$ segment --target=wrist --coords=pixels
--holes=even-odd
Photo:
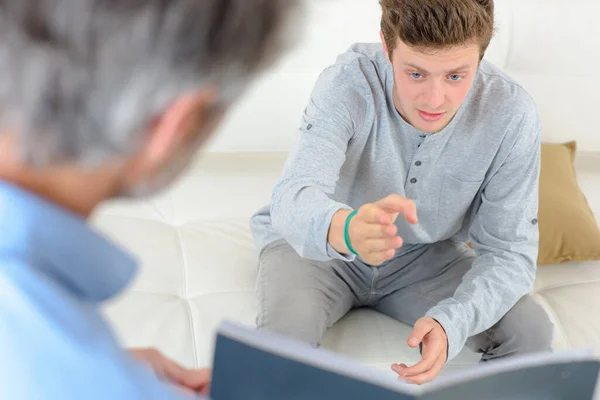
[[[437,319],[430,317],[434,322],[438,324],[442,331],[443,332],[446,344],[446,358],[445,363],[448,359],[449,348],[449,344],[448,337],[446,331],[444,327]]]
[[[347,247],[352,254],[357,255],[359,255],[358,254],[351,244],[349,226],[353,217],[357,214],[357,210],[355,210],[348,216],[345,222],[344,231],[344,239],[346,247]]]
[[[341,209],[333,215],[330,225],[328,233],[328,242],[332,248],[341,254],[351,254],[350,249],[346,246],[344,232],[345,234],[345,226],[347,218],[351,214],[352,210]]]

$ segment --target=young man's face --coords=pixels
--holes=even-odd
[[[393,66],[395,83],[393,96],[396,109],[405,120],[418,130],[425,132],[434,133],[438,132],[448,125],[465,99],[470,89],[478,67],[480,54],[479,46],[475,43],[455,48],[423,53],[407,46],[402,41],[398,40],[390,61]],[[382,37],[385,51],[388,55],[387,47]]]

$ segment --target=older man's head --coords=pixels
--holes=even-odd
[[[43,187],[56,179],[55,188],[63,181],[75,188],[78,171],[87,174],[88,181],[96,179],[104,191],[93,198],[129,194],[147,194],[163,187],[172,181],[211,132],[228,106],[240,94],[251,78],[273,60],[284,44],[283,26],[295,7],[294,0],[0,0],[0,161],[0,176],[38,191],[52,191],[52,187]]]

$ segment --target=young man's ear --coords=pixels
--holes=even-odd
[[[384,37],[383,31],[380,31],[380,38],[382,43],[383,49],[384,52],[388,61],[389,62],[391,63],[390,55],[389,50],[387,44],[385,40],[385,35]]]

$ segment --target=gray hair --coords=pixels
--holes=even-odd
[[[230,104],[243,90],[251,77],[273,61],[289,38],[282,29],[296,8],[296,0],[0,0],[0,123],[2,129],[17,129],[23,160],[37,166],[66,162],[84,165],[94,165],[116,155],[130,154],[143,143],[149,123],[176,98],[208,84],[215,85],[219,91],[223,105]]]

